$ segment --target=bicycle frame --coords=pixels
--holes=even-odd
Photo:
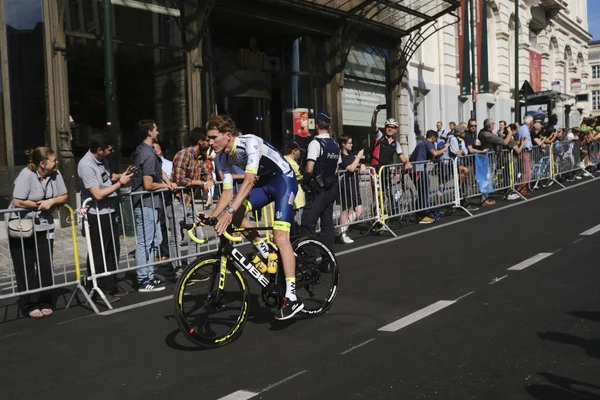
[[[224,234],[219,237],[220,243],[216,255],[221,260],[219,274],[219,289],[222,290],[224,289],[226,270],[228,258],[231,257],[233,264],[242,272],[246,271],[258,284],[265,288],[271,283],[268,277],[263,274],[238,250],[232,244],[232,242],[241,242],[242,238],[231,235],[230,233],[239,232],[272,230],[272,227],[254,227],[252,228],[229,228]],[[205,244],[206,241],[195,237],[193,233],[196,226],[195,223],[192,228],[188,230],[188,234],[193,241],[199,244]],[[268,243],[273,246],[276,251],[279,249],[267,239]],[[276,277],[279,273],[279,267],[276,275]]]

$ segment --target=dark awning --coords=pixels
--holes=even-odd
[[[529,103],[542,102],[546,102],[550,100],[561,102],[569,100],[576,97],[563,93],[552,90],[544,90],[546,91],[541,91],[527,96],[527,102]],[[524,99],[524,96],[521,96],[521,99]]]
[[[404,36],[421,27],[437,20],[442,16],[452,12],[460,7],[460,0],[278,0],[277,3],[311,11],[335,15],[341,19],[348,19],[359,23],[363,23],[370,28],[393,36]]]

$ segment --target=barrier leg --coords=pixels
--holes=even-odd
[[[87,293],[85,289],[81,283],[78,283],[78,284],[72,292],[68,302],[67,301],[66,308],[69,308],[72,302],[75,298],[79,290],[81,292],[84,297],[86,301],[90,306],[96,315],[100,313],[97,307],[92,300],[91,296]]]

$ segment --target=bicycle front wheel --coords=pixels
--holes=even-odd
[[[219,347],[229,343],[236,339],[241,333],[247,317],[248,309],[248,287],[245,277],[228,262],[224,281],[221,281],[220,272],[220,259],[213,256],[199,258],[188,266],[177,283],[175,294],[175,313],[177,322],[183,334],[192,342],[200,347],[209,348]]]
[[[316,239],[304,237],[294,242],[293,247],[296,258],[296,294],[302,301],[304,305],[303,313],[310,316],[318,316],[324,314],[331,306],[337,294],[338,283],[339,279],[339,268],[334,254],[328,247]]]

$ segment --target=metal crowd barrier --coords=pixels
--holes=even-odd
[[[338,190],[338,199],[334,208],[334,218],[336,222],[335,229],[344,229],[350,225],[370,223],[369,232],[380,220],[380,208],[378,192],[378,182],[376,172],[374,168],[370,167],[362,171],[356,170],[355,172],[341,171],[337,174],[339,183]]]
[[[97,207],[99,202],[90,198],[85,200],[80,210],[83,220],[89,259],[89,268],[87,280],[91,282],[92,288],[89,295],[98,294],[108,308],[113,309],[98,284],[98,279],[112,275],[168,263],[173,267],[173,272],[187,261],[200,255],[217,249],[218,244],[213,228],[198,227],[195,236],[209,240],[206,245],[198,245],[188,240],[187,233],[182,228],[179,222],[192,223],[198,210],[193,200],[195,187],[178,188],[175,192],[165,189],[150,192],[142,191],[120,195],[117,205],[116,218],[108,218],[108,228],[111,232],[112,249],[119,254],[111,254],[115,259],[116,269],[107,268],[106,244],[102,242],[104,236],[99,214],[87,212],[90,206]],[[99,238],[103,265],[94,265],[94,252],[90,235],[90,217],[95,219]],[[151,216],[142,210],[141,201],[148,199],[150,207],[142,207],[154,210],[162,202],[161,212],[150,212]],[[153,237],[146,237],[146,231],[152,231],[141,226],[156,223],[158,227]],[[139,216],[141,225],[136,222],[136,212]]]
[[[76,238],[75,221],[71,207],[64,205],[69,215],[68,221],[69,228],[61,228],[55,224],[54,230],[46,233],[35,233],[29,238],[9,238],[8,231],[8,223],[17,212],[28,212],[32,210],[20,209],[6,209],[0,210],[1,217],[5,223],[5,228],[0,235],[0,254],[7,260],[0,265],[0,300],[20,296],[26,296],[38,293],[56,290],[75,286],[66,305],[67,309],[77,294],[81,293],[89,303],[90,299],[82,284],[80,269],[80,261]],[[37,224],[36,217],[29,218],[35,229]],[[20,216],[16,214],[16,219],[21,220]]]
[[[553,170],[552,172],[553,178],[566,174],[573,175],[577,172],[580,172],[588,176],[593,177],[586,169],[581,157],[581,145],[579,140],[563,141],[552,143],[552,166]]]
[[[418,213],[423,217],[429,214],[437,215],[436,209],[446,207],[460,207],[458,191],[459,181],[456,163],[451,159],[441,160],[412,162],[412,170],[406,170],[403,164],[392,164],[381,167],[378,176],[380,184],[379,194],[381,207],[381,220],[385,221],[391,218],[402,217]]]
[[[480,197],[494,192],[507,191],[514,191],[515,179],[514,180],[516,170],[512,152],[512,150],[503,150],[495,152],[491,152],[480,154],[470,154],[458,157],[456,163],[459,175],[466,176],[460,183],[459,200],[467,200],[474,197]],[[481,190],[478,179],[480,176],[477,172],[477,158],[486,158],[488,165],[487,170],[483,171],[491,183],[491,189],[485,192]],[[479,171],[480,175],[483,172]]]

